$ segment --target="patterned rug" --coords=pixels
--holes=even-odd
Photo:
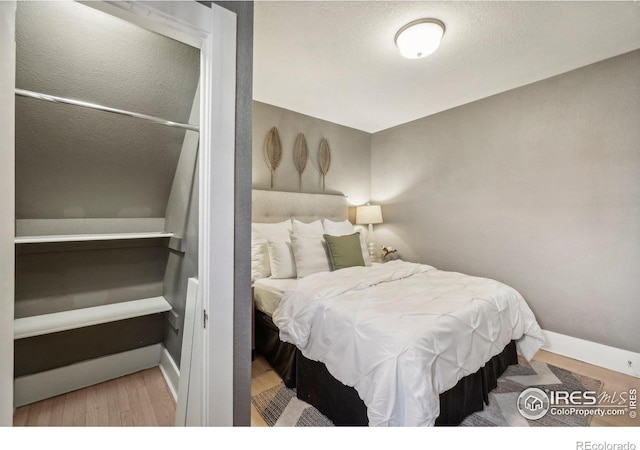
[[[563,427],[574,426],[589,426],[592,416],[578,415],[557,416],[549,414],[537,420],[529,420],[523,417],[517,409],[517,398],[523,390],[530,387],[537,387],[547,392],[552,391],[565,390],[570,392],[588,390],[600,393],[602,386],[602,381],[587,377],[550,365],[536,361],[528,362],[520,360],[519,364],[510,366],[498,380],[498,387],[489,393],[489,405],[482,411],[469,415],[460,426],[480,427],[493,426],[559,426]],[[252,403],[269,426],[309,427],[322,427],[333,426],[332,422],[315,408],[297,398],[295,391],[281,384],[252,397]]]

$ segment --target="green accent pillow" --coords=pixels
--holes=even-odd
[[[323,236],[327,243],[332,269],[333,271],[354,266],[365,266],[364,259],[362,253],[360,238],[360,233],[357,232],[353,234],[341,236],[333,236],[325,234]]]

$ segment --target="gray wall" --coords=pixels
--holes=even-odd
[[[404,258],[431,264],[439,268],[495,278],[516,287],[528,301],[544,329],[632,351],[640,352],[639,302],[640,278],[640,81],[640,50],[374,134],[372,138],[372,199],[382,204],[385,224],[376,227],[377,242],[396,247]]]
[[[45,102],[29,98],[16,97],[16,218],[22,219],[97,218],[160,218],[164,215],[185,131],[126,117],[78,107]],[[181,122],[188,121],[199,75],[199,50],[75,2],[19,2],[17,10],[16,42],[17,48],[16,87],[43,93],[87,101]]]
[[[168,319],[175,315],[178,326],[166,319],[165,324],[164,345],[176,363],[180,367],[188,282],[189,278],[198,277],[198,256],[199,216],[198,161],[199,133],[187,130],[180,155],[167,205],[165,218],[166,228],[182,238],[181,249],[171,248],[168,256],[163,286],[163,294],[174,310],[167,315]],[[199,88],[194,98],[189,123],[199,123],[200,93]]]
[[[309,148],[309,159],[302,180],[302,192],[317,193],[322,191],[322,179],[317,162],[318,148],[322,137],[326,138],[330,146],[332,159],[330,168],[326,177],[326,192],[338,192],[347,195],[350,205],[360,205],[369,200],[370,188],[370,160],[371,134],[339,125],[274,106],[253,101],[253,189],[270,189],[270,171],[265,161],[264,148],[266,137],[270,129],[274,126],[278,128],[283,150],[282,162],[274,174],[274,190],[299,192],[298,173],[294,165],[293,152],[297,133],[304,133]]]
[[[187,196],[180,201],[186,203],[184,222],[181,228],[180,233],[183,239],[183,253],[170,249],[167,258],[166,269],[164,273],[163,295],[172,306],[174,312],[177,316],[179,327],[177,331],[166,319],[164,325],[164,345],[176,364],[180,367],[185,313],[188,282],[189,278],[198,277],[198,257],[199,189],[198,167],[197,162],[192,166],[192,173],[176,173],[176,177],[181,176],[181,181],[190,187],[181,194]],[[171,217],[168,213],[167,221],[172,222]],[[182,217],[178,217],[174,220],[182,220]]]
[[[131,318],[124,320],[48,334],[15,340],[15,355],[14,370],[15,376],[19,377],[57,368],[80,362],[144,347],[162,342],[163,338],[163,323],[164,319],[162,314],[156,314],[148,316]],[[109,335],[109,340],[103,337]]]
[[[251,322],[252,312],[250,270],[250,240],[252,152],[252,97],[253,63],[253,17],[254,6],[252,1],[218,1],[217,4],[237,14],[237,52],[236,85],[235,211],[234,290],[234,373],[233,420],[234,426],[250,426],[251,351]]]
[[[20,318],[117,303],[132,300],[159,296],[163,294],[163,280],[169,251],[162,239],[145,239],[126,242],[116,241],[108,241],[69,243],[29,244],[16,246],[16,256],[15,317]]]

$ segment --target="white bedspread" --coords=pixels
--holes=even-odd
[[[273,320],[280,330],[281,339],[297,346],[307,358],[322,362],[336,379],[355,388],[367,407],[369,426],[432,426],[439,414],[439,394],[451,388],[463,377],[476,372],[492,357],[501,352],[511,340],[515,340],[519,351],[529,360],[544,342],[540,328],[526,302],[515,289],[494,280],[438,270],[430,266],[398,261],[367,267],[356,267],[311,275],[300,280],[292,290],[287,291],[273,315]]]

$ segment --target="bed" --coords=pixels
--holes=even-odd
[[[517,291],[497,281],[458,273],[441,271],[429,265],[398,261],[381,264],[367,263],[337,270],[308,270],[309,266],[287,267],[283,271],[276,258],[271,276],[255,276],[254,283],[256,352],[265,356],[289,387],[295,387],[299,398],[315,406],[337,425],[408,426],[457,425],[469,414],[482,409],[499,377],[509,365],[517,362],[516,349],[529,360],[543,344],[541,331],[529,307]],[[291,241],[277,244],[265,238],[270,256],[291,254],[292,264],[321,260],[319,250],[316,259],[308,257],[296,244],[304,233],[317,233],[318,221],[332,228],[347,223],[348,207],[345,198],[340,196],[254,191],[253,202],[254,241],[263,232],[275,241],[287,238],[287,221],[293,224],[288,230]],[[322,230],[327,242],[333,233]],[[269,227],[281,229],[274,235]],[[252,270],[256,260],[252,251]]]

